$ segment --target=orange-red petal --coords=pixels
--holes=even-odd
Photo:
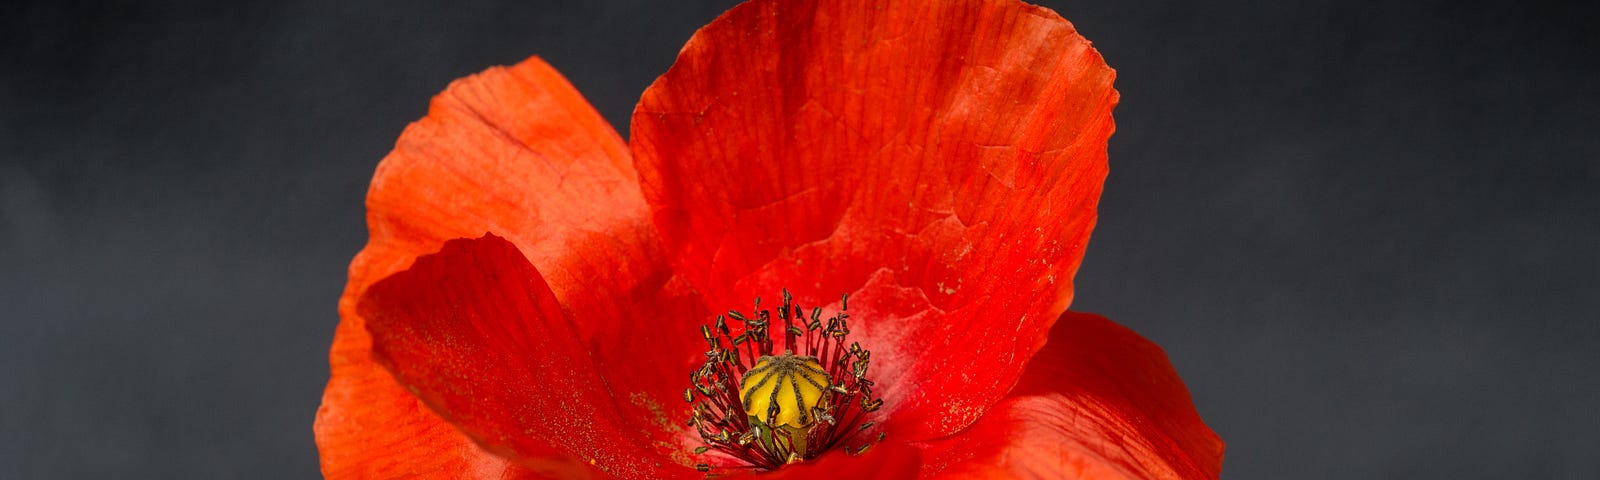
[[[334,374],[327,387],[315,428],[324,477],[331,479],[408,478],[425,477],[494,480],[548,478],[484,450],[450,424],[440,419],[416,398],[397,384],[391,374],[370,359],[367,332],[353,332],[349,322],[339,325],[332,351]]]
[[[373,354],[398,380],[444,418],[488,448],[531,467],[563,475],[587,473],[587,468],[571,460],[578,460],[615,475],[631,478],[660,478],[687,470],[644,448],[646,438],[623,419],[576,324],[515,245],[492,235],[473,240],[463,239],[448,241],[439,253],[418,258],[412,267],[374,284],[357,306],[373,337]]]
[[[1113,129],[1114,73],[1068,22],[1049,10],[1012,0],[756,0],[736,7],[698,32],[685,46],[674,66],[645,92],[633,116],[631,142],[644,191],[675,268],[717,308],[744,307],[754,295],[773,297],[785,286],[806,304],[834,304],[842,292],[851,292],[856,336],[870,350],[885,399],[890,434],[916,440],[946,435],[965,427],[1012,387],[1027,360],[1044,342],[1049,326],[1071,301],[1071,284],[1092,226],[1106,169],[1106,142]]]
[[[498,67],[455,82],[432,101],[428,116],[406,128],[392,152],[378,165],[367,199],[369,243],[353,263],[346,299],[360,295],[356,289],[404,268],[417,256],[437,251],[444,241],[457,238],[475,238],[492,231],[516,244],[546,279],[564,305],[596,313],[613,307],[615,292],[630,292],[644,284],[660,284],[670,274],[650,222],[626,145],[571,85],[537,57],[510,68]]]
[[[559,74],[535,57],[513,67],[492,69],[458,81],[434,99],[427,117],[409,126],[377,170],[367,199],[370,240],[350,266],[350,278],[340,305],[341,321],[330,357],[332,373],[315,429],[325,476],[332,478],[387,478],[391,472],[457,478],[499,478],[504,459],[487,453],[422,405],[370,358],[371,341],[355,303],[372,283],[406,268],[418,256],[437,251],[446,240],[495,232],[514,242],[540,272],[566,308],[583,313],[577,326],[584,338],[615,338],[625,311],[640,305],[662,305],[664,318],[688,309],[687,317],[700,318],[692,292],[672,279],[651,226],[626,146],[607,124]],[[661,423],[660,407],[677,395],[664,385],[613,385],[620,395],[619,409],[652,438],[649,449],[661,451],[663,439],[675,439],[680,430]],[[624,344],[602,349],[604,362],[619,363],[632,348],[666,349],[661,358],[693,355],[692,348],[669,341],[640,347]],[[506,478],[517,478],[518,467],[510,464]]]
[[[1139,480],[1144,479],[1218,479],[1225,444],[1202,422],[1183,383],[1172,368],[1161,348],[1126,328],[1096,315],[1067,311],[1054,326],[1049,342],[1033,359],[1015,391],[966,430],[952,437],[924,444],[925,478],[1066,478]]]

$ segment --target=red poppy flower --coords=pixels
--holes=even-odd
[[[332,374],[315,427],[324,474],[331,478],[702,478],[698,464],[720,473],[805,478],[842,471],[845,477],[947,477],[1216,478],[1223,444],[1199,419],[1182,384],[1158,347],[1101,317],[1066,311],[1107,169],[1114,73],[1068,22],[1049,10],[1009,0],[757,0],[737,6],[694,35],[672,68],[645,92],[633,115],[631,144],[622,140],[558,73],[536,58],[457,81],[433,101],[428,116],[408,127],[376,172],[367,200],[370,241],[352,263],[331,355]],[[811,450],[801,462],[762,473],[725,454],[696,452],[705,442],[684,402],[692,372],[704,364],[715,314],[781,294],[828,312],[849,311],[850,341],[870,350],[871,411],[838,432],[837,448]]]

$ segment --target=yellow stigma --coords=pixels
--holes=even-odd
[[[813,410],[823,398],[823,393],[830,385],[831,379],[815,357],[794,355],[786,351],[782,356],[763,356],[758,359],[756,365],[743,375],[740,394],[746,413],[750,418],[773,428],[787,426],[798,429],[808,427],[816,421]]]

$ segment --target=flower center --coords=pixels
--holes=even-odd
[[[741,380],[741,396],[745,411],[752,421],[776,427],[781,426],[796,428],[810,427],[815,418],[808,413],[818,407],[824,392],[831,384],[830,377],[815,357],[794,355],[786,351],[782,356],[763,356],[758,359],[755,367],[745,372]]]
[[[783,322],[783,353],[774,354],[774,341],[769,333],[772,312],[761,309],[758,297],[751,317],[732,310],[717,317],[714,326],[702,326],[702,335],[708,344],[707,360],[690,375],[692,385],[683,396],[692,406],[688,425],[695,427],[706,445],[695,449],[697,455],[715,448],[758,469],[770,470],[808,460],[850,440],[874,425],[862,420],[882,406],[883,401],[872,396],[873,381],[866,379],[871,353],[853,341],[847,345],[847,295],[841,297],[840,313],[823,320],[820,307],[811,309],[809,319],[785,289],[777,318]],[[859,447],[843,447],[854,455],[863,452],[873,443],[863,442]],[[709,464],[699,463],[696,469],[710,471]],[[729,328],[730,319],[741,328]],[[884,439],[880,431],[875,441]]]

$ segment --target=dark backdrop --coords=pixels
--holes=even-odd
[[[1597,243],[1600,239],[1599,53],[1594,5],[1312,1],[1141,2],[1046,2],[1075,22],[1118,70],[1122,100],[1099,227],[1080,276],[1076,309],[1106,313],[1165,346],[1206,420],[1228,443],[1227,479],[1374,478],[1598,478],[1600,473]],[[0,437],[0,478],[306,478],[318,475],[311,423],[327,373],[326,358],[347,263],[365,240],[362,199],[370,173],[406,123],[423,115],[429,98],[454,78],[538,53],[562,71],[620,129],[642,89],[670,64],[683,41],[730,2],[283,2],[24,2],[0,13]]]

